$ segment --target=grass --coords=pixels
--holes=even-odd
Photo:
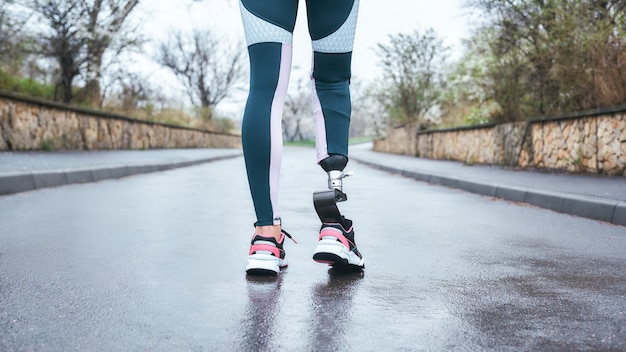
[[[284,141],[284,145],[289,146],[299,146],[314,147],[315,145],[315,141],[313,140],[302,140],[300,141]]]
[[[351,138],[349,140],[349,144],[357,144],[371,142],[375,139],[375,137],[369,136],[365,136],[361,137],[357,137]]]
[[[54,150],[54,144],[53,140],[49,139],[47,139],[42,141],[40,147],[42,151],[50,152]]]
[[[0,89],[39,98],[52,99],[54,92],[54,86],[41,83],[31,79],[21,78],[13,76],[1,70],[0,71]]]

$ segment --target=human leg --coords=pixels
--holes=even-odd
[[[295,24],[298,0],[240,0],[240,6],[250,61],[250,88],[242,123],[242,143],[249,185],[257,219],[255,223],[255,235],[252,242],[248,270],[258,268],[276,272],[283,263],[284,253],[282,246],[285,236],[280,226],[280,216],[278,210],[278,185],[282,152],[282,138],[281,121],[290,73],[292,52],[292,35]]]
[[[311,76],[312,82],[312,95],[313,111],[316,127],[316,141],[317,161],[320,162],[331,155],[341,155],[347,158],[348,154],[348,140],[351,110],[350,91],[349,86],[351,75],[351,66],[352,52],[357,19],[359,0],[307,0],[307,14],[313,50],[313,64]]]
[[[255,226],[274,228],[273,233],[280,222],[277,200],[278,196],[278,182],[282,153],[282,142],[281,119],[290,74],[292,50],[292,36],[297,10],[297,0],[267,0],[261,1],[241,0],[240,4],[250,61],[250,88],[242,123],[242,143],[249,184],[257,219]],[[266,228],[258,231],[268,231]],[[280,235],[279,230],[276,237]]]
[[[352,221],[341,215],[336,205],[336,201],[342,201],[348,198],[341,191],[341,180],[344,176],[343,171],[348,161],[348,142],[351,108],[349,83],[351,75],[351,58],[357,19],[359,0],[307,0],[307,13],[313,49],[312,90],[313,113],[316,125],[316,147],[318,164],[328,173],[330,192],[317,192],[314,196],[314,204],[322,222],[318,243],[313,256],[314,260],[337,267],[362,269],[364,265],[363,259],[355,244]]]

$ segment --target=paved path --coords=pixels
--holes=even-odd
[[[164,149],[162,150],[124,150],[102,151],[32,152],[0,152],[0,195],[9,194],[32,190],[78,183],[85,183],[145,173],[154,172],[189,166],[222,159],[240,156],[242,151],[235,149]]]
[[[351,159],[367,165],[419,180],[442,185],[497,198],[526,203],[560,212],[626,226],[626,178],[594,175],[573,175],[564,173],[525,171],[478,165],[470,166],[459,162],[431,160],[373,152],[369,143],[351,147]],[[77,183],[91,182],[194,165],[212,161],[241,156],[241,151],[234,149],[172,149],[168,150],[74,152],[0,152],[0,195]]]
[[[380,169],[430,183],[438,184],[492,197],[531,204],[555,211],[589,218],[626,226],[626,177],[616,177],[596,175],[578,175],[556,172],[523,171],[492,166],[476,165],[467,165],[460,162],[432,160],[373,152],[369,144],[354,147],[351,153],[352,159]]]
[[[286,244],[290,266],[275,280],[247,278],[244,271],[253,218],[241,157],[178,169],[111,180],[24,192],[0,197],[0,351],[372,351],[626,351],[626,231],[622,227],[395,176],[354,162],[349,165],[356,175],[344,182],[350,200],[341,205],[342,211],[356,222],[357,242],[366,259],[366,272],[361,275],[339,275],[310,260],[319,226],[311,201],[312,192],[326,188],[325,174],[313,163],[314,151],[304,148],[285,148],[280,199],[285,228],[300,242]]]

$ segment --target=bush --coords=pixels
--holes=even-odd
[[[1,70],[0,71],[0,89],[39,98],[49,99],[53,99],[54,93],[54,87],[50,85],[44,84],[31,79],[15,77]]]

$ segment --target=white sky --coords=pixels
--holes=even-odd
[[[463,0],[361,0],[353,56],[352,72],[354,80],[370,81],[378,75],[377,58],[373,50],[378,43],[385,43],[389,35],[401,33],[410,33],[417,29],[422,31],[432,27],[457,54],[461,49],[461,39],[469,36],[468,25],[469,19],[462,8]],[[142,27],[147,38],[166,39],[169,31],[173,29],[185,31],[195,27],[209,27],[216,33],[230,40],[244,42],[244,37],[237,0],[205,0],[200,2],[163,0],[148,0],[140,2],[135,14],[143,21]],[[297,79],[308,76],[311,62],[311,50],[306,23],[305,0],[301,0],[296,28],[294,32],[294,49],[291,88]],[[146,64],[152,70],[158,70],[156,65]]]

